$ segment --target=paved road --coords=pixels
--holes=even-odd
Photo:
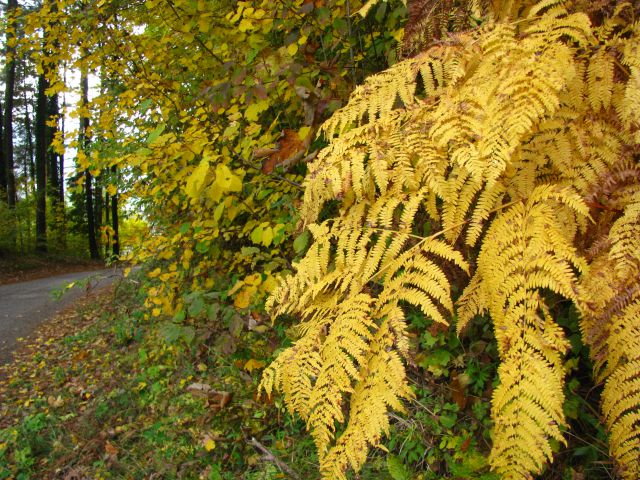
[[[83,295],[86,291],[85,287],[76,285],[71,289],[59,300],[55,300],[52,293],[73,281],[77,281],[89,278],[92,289],[109,285],[117,278],[121,278],[121,271],[110,270],[103,270],[65,274],[42,279],[0,286],[0,365],[11,361],[13,351],[17,346],[17,338],[24,337],[28,335],[41,323]]]

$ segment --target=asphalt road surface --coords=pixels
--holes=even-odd
[[[86,293],[86,285],[76,285],[65,293],[59,301],[54,298],[53,292],[62,288],[72,282],[87,279],[90,284],[90,291],[107,286],[117,278],[121,278],[122,274],[120,270],[103,270],[65,274],[46,278],[0,286],[0,364],[8,363],[12,357],[12,353],[18,345],[18,338],[27,336],[40,324],[75,301]]]

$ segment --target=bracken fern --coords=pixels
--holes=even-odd
[[[327,121],[322,130],[330,143],[310,166],[300,215],[315,239],[293,274],[285,278],[267,303],[272,315],[287,313],[299,316],[298,340],[265,371],[262,386],[269,394],[274,388],[284,392],[288,408],[305,419],[318,448],[323,478],[342,479],[348,467],[358,470],[366,460],[368,447],[378,445],[389,426],[388,410],[402,410],[402,400],[411,397],[401,359],[409,354],[404,307],[411,303],[436,322],[447,323],[455,310],[449,276],[453,265],[469,274],[467,286],[457,302],[458,332],[478,313],[490,314],[500,354],[499,383],[492,400],[494,431],[490,465],[505,478],[525,478],[541,472],[553,456],[550,440],[563,442],[564,356],[570,345],[545,304],[549,291],[574,302],[581,313],[581,330],[594,360],[596,379],[605,382],[602,411],[610,436],[610,451],[624,479],[640,478],[640,287],[640,170],[637,163],[640,139],[640,24],[633,22],[633,6],[619,2],[597,26],[577,7],[570,11],[561,0],[532,1],[492,1],[482,27],[452,34],[425,51],[370,78],[353,93],[348,104]],[[319,219],[327,201],[338,201],[338,213],[329,219]],[[437,233],[428,237],[417,236],[426,215]],[[472,266],[462,252],[476,257]]]

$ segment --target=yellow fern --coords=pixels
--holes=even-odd
[[[542,185],[535,188],[527,202],[519,202],[497,217],[489,229],[478,259],[477,281],[470,283],[474,291],[478,284],[484,291],[480,297],[487,302],[486,308],[492,317],[501,360],[498,372],[500,383],[493,396],[492,413],[495,422],[494,433],[494,446],[490,459],[494,468],[506,478],[521,478],[528,473],[539,473],[547,460],[552,460],[552,451],[547,439],[563,440],[559,427],[565,424],[562,410],[564,399],[563,389],[564,373],[562,358],[568,347],[561,328],[554,323],[547,312],[542,296],[542,289],[553,291],[568,298],[576,299],[572,268],[585,269],[584,263],[577,255],[557,218],[557,211],[564,203],[578,214],[586,215],[587,211],[580,198],[569,189]]]
[[[492,2],[483,25],[475,30],[451,34],[427,50],[369,78],[322,128],[330,143],[309,166],[301,215],[314,240],[305,256],[295,266],[295,273],[283,279],[267,304],[273,317],[284,312],[298,316],[297,339],[265,372],[262,388],[283,391],[288,408],[304,418],[318,448],[323,479],[343,479],[348,468],[358,470],[388,429],[388,409],[402,410],[402,400],[411,397],[401,359],[409,354],[403,304],[412,304],[432,320],[447,324],[453,310],[450,280],[451,265],[470,271],[462,251],[478,264],[457,304],[459,333],[475,315],[487,313],[493,323],[501,360],[492,405],[494,429],[490,466],[506,478],[525,478],[542,471],[553,458],[551,439],[563,443],[563,357],[569,345],[545,303],[549,293],[574,301],[582,313],[581,333],[591,348],[597,378],[606,379],[602,408],[611,436],[611,452],[625,478],[637,478],[640,353],[638,342],[638,208],[639,90],[638,26],[622,16],[629,8],[621,3],[611,17],[595,28],[585,13],[570,10],[562,0]],[[427,215],[436,234],[423,239],[418,219]],[[326,219],[328,201],[338,210]]]
[[[591,267],[592,273],[581,281],[581,327],[585,341],[590,347],[597,378],[605,383],[602,399],[602,409],[610,435],[610,449],[620,468],[621,476],[626,479],[636,479],[640,474],[640,290],[637,276],[640,271],[640,250],[638,242],[640,231],[640,187],[635,183],[635,191],[624,208],[623,215],[614,222],[608,234],[608,250],[602,251],[593,261]]]

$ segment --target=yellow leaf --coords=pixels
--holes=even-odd
[[[234,302],[234,307],[241,309],[247,308],[250,304],[252,295],[255,290],[255,286],[250,288],[245,288],[235,297]]]
[[[245,364],[243,368],[247,371],[251,372],[254,370],[260,369],[264,367],[265,363],[262,361],[257,360],[253,359],[249,359]]]
[[[107,191],[110,196],[115,196],[117,189],[115,185],[109,184],[107,187]]]
[[[273,239],[273,230],[271,227],[267,227],[263,229],[262,234],[262,244],[266,247],[268,247],[271,243]]]
[[[268,293],[272,292],[277,286],[278,283],[274,276],[273,276],[269,274],[264,282],[262,282],[261,289]]]
[[[296,43],[292,43],[287,46],[287,51],[289,54],[289,55],[293,56],[297,53],[298,49],[298,45]]]
[[[263,231],[263,227],[260,225],[253,230],[250,237],[252,241],[253,242],[257,244],[262,242]]]
[[[240,22],[239,27],[238,25],[238,30],[242,32],[245,32],[252,29],[253,26],[251,20],[246,18],[243,18]]]
[[[190,198],[195,199],[199,197],[201,191],[205,181],[205,179],[209,169],[209,159],[205,157],[195,169],[187,180],[186,184],[185,191]]]
[[[205,16],[199,18],[198,23],[198,27],[201,33],[205,33],[209,32],[211,24],[209,18]]]
[[[207,452],[211,451],[216,448],[216,443],[211,437],[207,435],[204,439],[203,442],[203,446]]]
[[[253,286],[257,286],[261,284],[262,282],[261,274],[257,273],[245,277],[244,282],[245,284]]]
[[[232,295],[236,292],[244,285],[244,281],[239,280],[236,283],[232,288],[232,289],[228,291],[228,295]]]
[[[246,120],[253,122],[257,121],[260,113],[266,110],[269,106],[268,100],[263,100],[250,105],[245,111],[244,115]]]
[[[304,126],[298,131],[298,135],[301,141],[304,141],[308,135],[311,129],[311,127],[309,126]]]
[[[239,177],[232,172],[226,165],[220,164],[216,167],[216,179],[215,183],[224,191],[240,191],[242,188],[242,183]]]
[[[224,210],[224,203],[220,203],[216,208],[214,211],[214,219],[216,222],[220,220],[221,217]]]

